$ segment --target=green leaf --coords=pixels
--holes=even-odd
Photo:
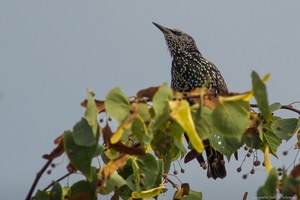
[[[100,192],[101,194],[106,195],[119,188],[123,186],[124,185],[126,185],[126,181],[117,173],[114,173],[106,182],[105,186],[103,187],[101,187]]]
[[[161,127],[162,125],[166,123],[169,118],[170,111],[171,111],[169,107],[169,102],[173,97],[173,93],[170,87],[167,86],[167,84],[163,84],[158,90],[155,94],[153,98],[153,107],[155,115],[153,123],[151,123],[151,127],[154,131]]]
[[[248,127],[250,122],[249,117],[249,103],[241,100],[237,101],[227,101],[220,104],[216,107],[212,114],[212,117],[213,123],[217,129],[217,131],[221,134],[226,137],[232,137],[240,141],[245,131]]]
[[[137,111],[139,115],[143,120],[143,121],[147,121],[151,119],[150,111],[149,110],[149,106],[145,103],[139,103],[137,109]]]
[[[99,144],[96,149],[95,152],[94,157],[97,157],[102,155],[104,150],[104,146],[100,144]]]
[[[70,131],[65,131],[64,136],[64,148],[72,164],[79,170],[80,170],[90,181],[92,177],[91,168],[91,162],[93,157],[94,157],[97,146],[97,143],[93,146],[88,147],[80,146],[76,144],[73,137],[73,133]]]
[[[188,136],[189,140],[193,147],[193,148],[199,152],[201,152],[204,150],[204,146],[201,139],[196,131],[193,119],[192,118],[191,112],[189,104],[186,100],[183,100],[179,101],[170,101],[169,104],[171,108],[172,112],[171,113],[172,118],[183,128],[185,132]]]
[[[152,136],[147,130],[147,129],[143,120],[141,117],[136,117],[133,121],[133,122],[131,126],[131,131],[132,133],[140,143],[147,145],[151,142]]]
[[[228,160],[230,160],[232,154],[234,154],[243,144],[243,142],[231,137],[227,137],[216,135],[209,137],[210,144],[215,148],[213,149],[215,149],[227,157]]]
[[[257,195],[258,199],[262,198],[266,199],[274,199],[272,198],[276,196],[276,190],[277,186],[278,176],[277,172],[275,168],[273,168],[269,173],[268,177],[264,185],[265,186],[260,187],[257,193]]]
[[[82,180],[78,182],[77,182],[71,186],[71,193],[69,198],[71,199],[90,200],[97,200],[96,193],[96,191],[92,191],[92,190],[89,183],[87,181],[83,180]]]
[[[84,117],[87,120],[88,124],[91,126],[93,133],[95,139],[98,132],[98,125],[99,127],[98,120],[98,116],[97,107],[95,102],[93,98],[94,96],[95,95],[91,92],[88,92],[87,95],[88,97],[87,102],[87,106],[86,111]]]
[[[76,144],[82,146],[87,146],[87,147],[95,145],[97,141],[96,139],[96,135],[94,135],[92,127],[89,124],[85,118],[82,118],[78,123],[77,122],[73,128],[73,138]]]
[[[159,174],[159,166],[157,161],[153,155],[149,153],[148,153],[144,156],[137,156],[135,160],[134,158],[132,161],[132,167],[134,172],[132,176],[131,174],[126,180],[127,184],[131,190],[139,192],[142,191],[150,189],[153,187],[156,181]]]
[[[163,185],[161,186],[147,190],[146,191],[136,192],[137,191],[132,192],[132,197],[135,199],[150,198],[152,198],[159,195],[165,188]]]
[[[122,122],[129,116],[130,112],[130,103],[127,97],[119,87],[115,87],[117,88],[113,88],[108,94],[105,101],[105,108],[108,115],[112,118],[116,120],[119,124]]]
[[[121,198],[125,200],[126,199],[130,199],[131,195],[133,191],[126,185],[124,185],[120,187],[118,191],[118,195],[119,194]]]
[[[161,131],[157,131],[157,132],[154,136],[151,143],[151,146],[156,156],[164,161],[164,172],[166,173],[168,172],[170,168],[171,162],[174,158],[179,156],[180,152],[174,142],[174,138],[173,138]]]
[[[63,191],[61,185],[59,183],[55,183],[52,188],[52,189],[50,193],[50,200],[63,200]]]
[[[260,78],[258,74],[254,71],[253,71],[251,75],[252,77],[252,81],[254,96],[256,100],[260,111],[264,119],[268,120],[271,115],[270,107],[269,106],[267,92],[266,87],[262,80]]]
[[[213,125],[212,116],[212,110],[207,107],[200,107],[199,104],[195,104],[191,109],[192,109],[192,115],[195,125],[197,133],[198,133],[202,140],[208,139],[212,134],[216,132],[216,131]]]
[[[38,200],[50,200],[50,197],[49,192],[38,190],[35,196],[35,199]]]
[[[270,112],[273,112],[281,108],[281,104],[277,102],[275,103],[274,103],[269,106],[270,110]]]
[[[299,120],[295,118],[291,118],[287,119],[278,119],[274,121],[271,125],[272,132],[273,132],[280,138],[285,140],[289,140],[294,134],[297,130],[298,130],[299,126],[298,122]]]
[[[190,190],[189,195],[183,197],[182,200],[202,200],[202,192],[197,192],[193,190]]]
[[[264,127],[260,124],[258,127],[259,133],[261,138],[263,142],[263,143],[268,145],[270,149],[270,151],[276,158],[277,156],[276,154],[277,150],[277,149],[280,144],[282,140],[275,134],[269,129],[271,128],[266,127],[262,128]]]

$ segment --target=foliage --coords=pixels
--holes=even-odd
[[[253,71],[252,76],[252,89],[246,93],[215,97],[208,88],[198,88],[188,93],[175,92],[165,84],[139,91],[135,97],[127,97],[118,86],[112,89],[107,95],[105,100],[94,100],[94,93],[88,92],[86,100],[81,105],[86,108],[85,114],[80,121],[75,124],[72,130],[68,130],[55,140],[57,147],[50,154],[43,157],[51,162],[65,152],[70,162],[67,167],[69,174],[76,173],[82,174],[85,178],[70,186],[68,185],[63,187],[56,181],[44,190],[39,190],[35,195],[35,199],[70,199],[74,200],[83,199],[97,199],[98,195],[106,195],[111,194],[111,199],[134,199],[153,198],[167,191],[166,184],[171,183],[176,190],[174,194],[174,199],[202,199],[202,193],[190,189],[187,182],[180,186],[173,182],[168,175],[172,162],[185,157],[189,148],[201,153],[204,149],[208,138],[213,148],[225,155],[229,159],[241,147],[245,145],[265,153],[265,165],[269,174],[266,184],[257,191],[259,197],[276,195],[277,182],[281,183],[281,193],[289,197],[299,193],[296,186],[300,182],[299,168],[289,176],[284,172],[280,180],[269,160],[270,153],[276,157],[277,149],[283,140],[288,140],[296,133],[299,127],[299,120],[295,118],[284,119],[273,114],[277,110],[283,108],[281,104],[277,103],[269,105],[266,87],[264,82],[268,79],[268,75],[262,79]],[[190,142],[187,148],[183,139],[185,132]],[[253,105],[248,102],[254,97],[258,104]],[[257,112],[249,107],[258,107]],[[100,124],[98,118],[101,112]],[[99,163],[95,165],[95,159]]]

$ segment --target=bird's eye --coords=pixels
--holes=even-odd
[[[179,31],[172,31],[174,35],[175,34],[177,36],[181,36],[183,34]]]

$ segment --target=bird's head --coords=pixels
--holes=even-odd
[[[161,30],[164,35],[168,48],[171,54],[171,56],[174,56],[180,54],[184,54],[193,52],[197,52],[200,53],[197,47],[193,38],[189,35],[182,31],[178,29],[173,29],[167,28],[154,22],[153,23],[157,28]]]

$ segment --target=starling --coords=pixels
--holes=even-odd
[[[172,58],[171,77],[171,87],[175,90],[181,92],[189,92],[196,88],[205,86],[211,89],[216,96],[221,95],[228,95],[228,90],[224,80],[220,72],[214,64],[203,57],[197,47],[193,38],[189,35],[178,29],[170,29],[153,22],[154,25],[161,30],[164,35],[167,45],[167,46]],[[214,178],[212,179],[223,178],[226,176],[226,171],[224,163],[224,158],[222,154],[209,145],[205,147],[208,163],[207,174],[208,178]],[[202,154],[200,154],[196,157],[201,166],[204,161]]]

